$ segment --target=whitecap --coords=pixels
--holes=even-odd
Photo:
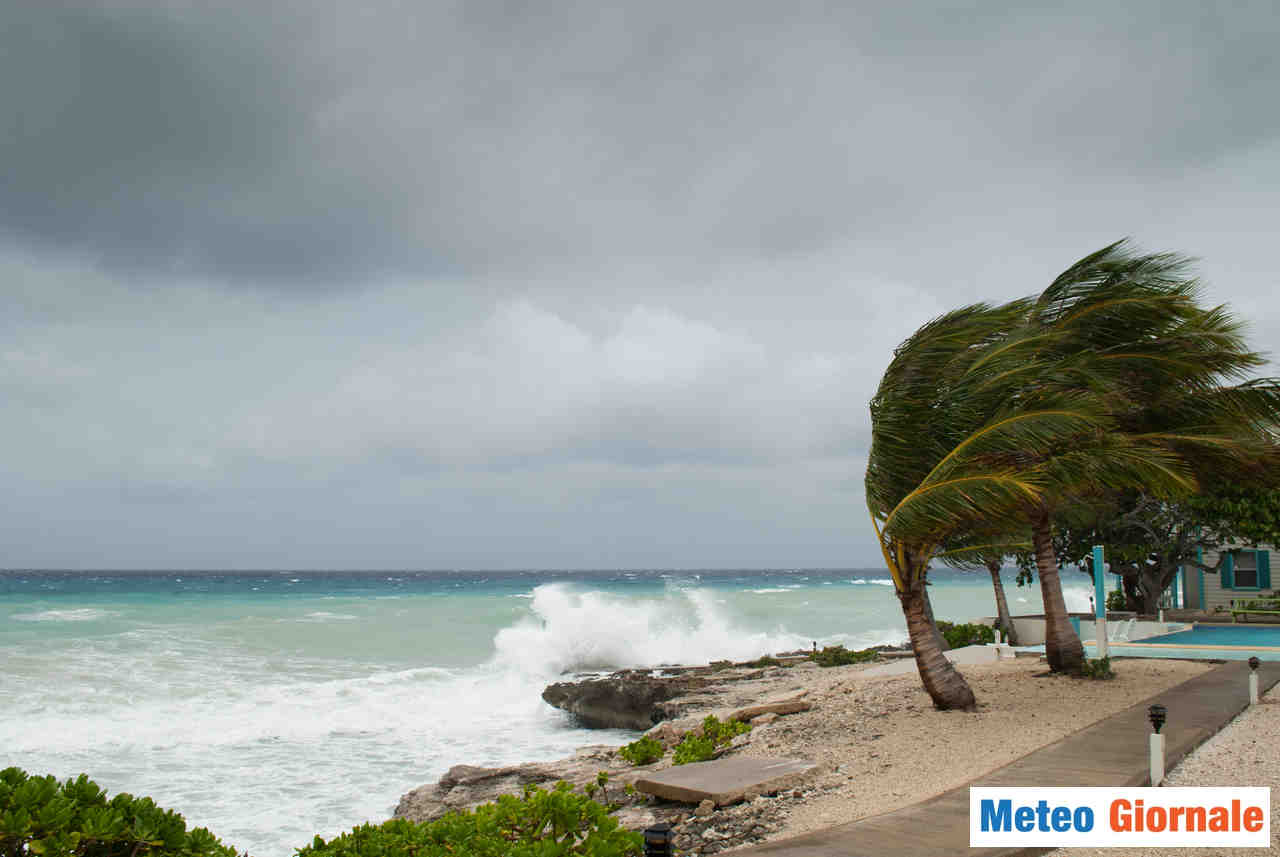
[[[77,608],[79,609],[49,610],[34,613],[14,614],[11,618],[18,621],[37,622],[59,621],[66,622],[79,622],[99,620],[113,614],[107,611],[93,608]]]
[[[876,579],[866,579],[860,578],[850,580],[850,583],[862,585],[863,584],[869,584],[889,586],[893,586],[893,581],[890,579],[884,579],[880,578]]]
[[[320,622],[340,620],[340,621],[353,620],[359,618],[355,615],[340,613],[334,613],[326,611],[316,611],[307,614],[302,618],[295,620],[301,622]]]

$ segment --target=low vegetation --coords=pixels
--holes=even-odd
[[[979,645],[995,642],[995,633],[993,628],[987,625],[978,623],[965,623],[961,624],[939,621],[937,625],[949,647],[953,649],[960,648],[971,645]]]
[[[1111,666],[1110,657],[1105,657],[1100,659],[1086,659],[1082,666],[1081,677],[1097,680],[1107,680],[1114,679],[1116,675]]]
[[[203,828],[188,830],[184,818],[174,811],[161,809],[150,798],[121,793],[108,800],[105,791],[83,774],[60,784],[53,776],[31,776],[14,766],[0,771],[0,857],[144,857],[235,857],[236,851]]]
[[[380,825],[364,824],[327,842],[318,835],[310,845],[297,851],[297,857],[400,857],[509,857],[624,857],[642,854],[642,835],[622,829],[604,806],[573,790],[568,783],[560,782],[551,791],[527,785],[521,797],[505,795],[472,811],[459,811],[425,824],[395,818]]]
[[[808,655],[810,659],[822,667],[833,667],[866,662],[874,660],[880,655],[875,649],[853,650],[846,649],[843,645],[827,646]]]
[[[718,747],[728,744],[735,736],[748,732],[752,728],[749,724],[734,720],[723,722],[713,715],[708,715],[702,722],[700,734],[690,731],[674,749],[673,764],[679,765],[710,760]]]
[[[320,836],[296,852],[299,857],[640,857],[644,848],[641,834],[625,830],[608,814],[615,805],[604,806],[591,798],[599,791],[607,798],[608,775],[602,772],[580,795],[562,781],[549,791],[530,784],[519,797],[506,795],[473,811],[458,811],[426,824],[397,819],[379,825],[365,824],[325,842]],[[151,799],[122,793],[111,798],[85,775],[60,783],[52,776],[32,777],[16,767],[0,771],[0,857],[237,857],[237,852],[203,828],[188,830],[182,815],[157,807]]]
[[[664,753],[663,745],[659,741],[646,736],[628,744],[619,749],[618,753],[625,760],[634,766],[650,764],[661,759]]]

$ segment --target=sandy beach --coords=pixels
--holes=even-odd
[[[976,713],[935,711],[914,670],[899,676],[862,675],[867,669],[800,667],[796,678],[811,690],[812,710],[788,716],[756,730],[742,754],[758,756],[801,756],[820,762],[821,768],[804,789],[803,798],[787,809],[781,825],[765,839],[781,838],[881,813],[940,794],[1207,670],[1209,665],[1183,661],[1129,660],[1117,662],[1115,680],[1096,681],[1049,675],[1047,666],[1030,658],[962,668],[980,703]]]

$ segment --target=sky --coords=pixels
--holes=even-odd
[[[880,563],[861,491],[871,426],[866,405],[895,346],[928,319],[957,305],[1036,293],[1074,260],[1117,239],[1196,256],[1207,299],[1247,319],[1255,348],[1280,349],[1280,297],[1274,251],[1280,212],[1280,13],[1273,2],[1187,3],[566,2],[262,0],[236,2],[7,0],[0,17],[0,326],[0,568],[581,568],[874,567]]]

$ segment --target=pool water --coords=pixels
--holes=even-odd
[[[1269,626],[1258,625],[1254,626],[1208,626],[1196,624],[1190,631],[1182,631],[1144,638],[1134,641],[1143,644],[1170,644],[1182,646],[1228,646],[1249,648],[1274,647],[1280,648],[1280,624]]]

